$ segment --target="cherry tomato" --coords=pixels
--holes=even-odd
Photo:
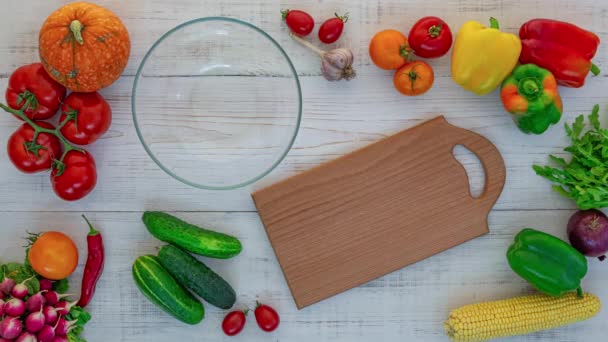
[[[417,96],[426,93],[432,86],[434,82],[434,73],[432,67],[423,61],[416,61],[407,64],[396,72],[394,76],[394,87],[401,93],[408,96]]]
[[[43,120],[51,118],[56,114],[59,107],[66,94],[66,88],[51,78],[44,69],[42,63],[35,63],[17,68],[10,77],[5,96],[8,106],[14,109],[26,108],[24,112],[27,117],[34,120]]]
[[[232,311],[226,315],[222,323],[222,328],[225,334],[229,336],[233,336],[239,334],[243,329],[245,325],[247,312],[239,311]]]
[[[314,21],[312,17],[307,13],[303,11],[297,10],[290,10],[289,9],[281,11],[283,20],[285,20],[287,25],[293,33],[301,36],[305,36],[309,35],[312,31],[314,27]]]
[[[452,33],[448,25],[441,19],[437,17],[424,17],[416,22],[410,31],[408,38],[410,46],[414,51],[415,54],[424,58],[437,58],[443,56],[449,51],[453,41]]]
[[[61,157],[61,144],[58,138],[52,134],[44,133],[40,133],[37,138],[34,144],[33,139],[36,131],[28,124],[24,123],[12,134],[8,141],[7,148],[8,156],[15,167],[22,172],[27,173],[34,173],[51,169],[53,159]],[[53,125],[45,122],[36,122],[41,128],[54,129]]]
[[[90,193],[95,187],[97,180],[97,175],[95,162],[92,156],[86,151],[69,151],[65,156],[63,162],[57,166],[53,168],[50,178],[52,186],[56,194],[61,198],[68,201],[73,201],[81,199]]]
[[[401,32],[394,30],[385,30],[377,33],[371,40],[369,48],[369,53],[372,60],[380,69],[390,70],[399,69],[410,60],[412,51],[405,36]]]
[[[77,267],[78,261],[78,251],[74,242],[66,235],[60,232],[46,232],[36,238],[28,253],[28,259],[34,271],[43,277],[52,280],[59,280],[64,279],[71,275]]]
[[[343,16],[339,16],[336,12],[335,17],[327,20],[322,24],[319,30],[318,35],[320,41],[324,43],[329,44],[333,43],[339,39],[343,31],[344,25],[348,20],[348,12]]]
[[[279,326],[280,320],[278,313],[272,308],[266,305],[264,305],[258,302],[255,310],[255,314],[256,320],[260,328],[265,331],[269,332],[273,331]]]
[[[110,106],[101,95],[96,92],[90,93],[71,93],[65,100],[61,108],[62,112],[60,122],[69,117],[70,121],[61,128],[61,132],[67,140],[75,144],[82,145],[87,145],[92,143],[108,131],[112,120],[112,112]]]

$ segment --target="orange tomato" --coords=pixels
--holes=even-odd
[[[58,232],[45,232],[37,238],[31,247],[28,254],[28,259],[35,272],[45,278],[52,280],[58,280],[65,279],[75,271],[78,263],[78,251],[74,242],[65,234]]]
[[[409,63],[404,66],[395,73],[393,81],[396,89],[402,94],[410,96],[417,96],[426,93],[432,86],[434,82],[434,73],[432,67],[427,63],[420,61],[414,61],[416,62]]]
[[[394,30],[384,30],[375,35],[370,42],[369,51],[370,56],[375,65],[382,69],[389,70],[399,69],[408,62],[412,51],[405,36],[401,32]]]

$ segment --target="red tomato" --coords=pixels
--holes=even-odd
[[[60,119],[60,123],[70,115],[70,121],[60,129],[66,139],[75,144],[82,145],[87,145],[92,143],[108,131],[112,120],[112,112],[110,106],[101,95],[96,92],[90,93],[71,93],[65,100],[61,108],[62,112]]]
[[[8,156],[17,169],[25,173],[34,173],[50,169],[54,158],[59,158],[61,155],[61,144],[58,138],[52,134],[44,133],[40,133],[37,138],[35,145],[33,142],[35,131],[29,124],[24,123],[9,138],[7,146]],[[53,125],[45,122],[36,122],[41,128],[54,129]]]
[[[5,96],[8,106],[14,109],[18,109],[25,108],[25,114],[29,119],[42,120],[49,119],[55,115],[60,105],[66,94],[66,88],[51,78],[44,69],[41,63],[35,63],[17,68],[10,77]]]
[[[309,35],[312,31],[314,27],[314,21],[312,17],[307,13],[303,11],[297,10],[288,10],[290,9],[281,11],[283,19],[292,32],[296,34],[301,36],[305,36]]]
[[[336,12],[335,17],[327,20],[322,24],[319,30],[318,35],[319,39],[324,43],[329,44],[333,43],[339,39],[343,31],[344,25],[348,20],[348,13],[343,16],[339,16]]]
[[[255,310],[255,314],[256,320],[258,324],[261,329],[267,332],[273,331],[279,326],[280,320],[278,313],[272,308],[266,305],[261,304],[258,302]]]
[[[245,325],[246,321],[246,312],[240,311],[233,311],[228,313],[224,319],[222,323],[222,328],[225,334],[229,336],[233,336],[236,335],[242,331]]]
[[[95,162],[92,156],[86,151],[69,151],[64,158],[63,165],[53,168],[50,178],[52,186],[56,194],[61,198],[68,201],[73,201],[81,199],[90,193],[95,187],[97,180],[97,175]]]
[[[415,54],[424,58],[437,58],[446,54],[449,50],[452,44],[453,37],[449,26],[441,19],[437,17],[424,17],[416,22],[410,31],[408,39],[410,47],[414,50]]]

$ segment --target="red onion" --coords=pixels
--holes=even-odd
[[[608,251],[608,217],[601,211],[593,209],[594,210],[578,211],[569,220],[567,228],[569,240],[573,247],[585,255],[591,257],[598,257],[602,262],[606,257],[605,255]]]

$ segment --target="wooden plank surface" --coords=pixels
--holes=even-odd
[[[371,0],[367,1],[327,0],[319,1],[179,0],[169,3],[164,0],[97,1],[120,15],[131,33],[133,53],[124,76],[116,84],[102,91],[114,109],[114,121],[110,132],[91,149],[97,161],[100,175],[97,191],[79,203],[64,203],[52,194],[47,175],[26,176],[17,172],[8,162],[5,149],[0,149],[0,234],[0,257],[5,260],[22,258],[19,240],[25,230],[64,229],[78,237],[81,248],[85,231],[78,214],[86,211],[106,233],[110,255],[95,303],[91,307],[95,318],[85,335],[91,341],[104,341],[111,335],[115,341],[224,340],[219,328],[222,313],[209,307],[207,320],[199,327],[184,327],[161,313],[138,294],[130,278],[130,265],[138,254],[153,252],[158,243],[146,233],[139,220],[142,209],[180,210],[183,217],[236,234],[244,240],[245,253],[232,261],[211,263],[236,286],[240,302],[252,306],[256,296],[278,307],[284,321],[278,332],[265,335],[250,321],[242,338],[248,341],[306,341],[317,340],[340,341],[445,341],[441,326],[450,308],[484,299],[497,299],[529,291],[528,286],[510,272],[503,255],[512,237],[522,226],[532,226],[563,236],[565,222],[575,206],[550,191],[550,186],[531,172],[532,163],[545,163],[548,153],[560,153],[568,142],[559,126],[540,137],[523,136],[502,109],[496,93],[480,98],[456,87],[450,78],[449,57],[432,61],[436,74],[436,84],[429,94],[419,98],[404,98],[392,89],[391,74],[374,67],[367,56],[367,42],[379,29],[394,28],[407,31],[418,17],[435,14],[444,18],[455,30],[468,19],[483,21],[496,15],[505,31],[515,32],[521,23],[536,16],[568,20],[596,32],[604,42],[608,42],[608,2],[601,0]],[[497,145],[507,165],[507,185],[490,218],[491,234],[297,313],[250,197],[251,192],[443,113],[451,123],[481,133]],[[148,158],[135,135],[130,112],[130,96],[135,70],[146,51],[164,32],[186,20],[213,15],[228,15],[254,23],[281,42],[301,75],[304,101],[304,116],[296,144],[282,164],[266,178],[248,188],[227,192],[203,191],[187,187],[167,176]],[[350,83],[329,83],[320,77],[317,58],[289,39],[279,17],[280,8],[300,8],[311,12],[318,24],[335,11],[350,12],[351,19],[339,44],[354,48],[358,78]],[[4,17],[0,24],[0,90],[5,88],[9,74],[19,65],[37,61],[37,31],[48,14],[68,0],[24,1],[3,1]],[[603,121],[608,124],[608,78],[605,73],[589,80],[584,89],[562,89],[565,106],[564,120],[570,120],[580,113],[587,113],[595,103],[601,104]],[[607,311],[592,321],[511,341],[584,341],[604,338]],[[608,302],[606,266],[593,261],[584,286]],[[477,160],[459,149],[458,154],[477,188],[482,180]],[[18,124],[10,115],[0,115],[0,137],[5,141]],[[594,62],[608,69],[608,44],[603,43]]]

